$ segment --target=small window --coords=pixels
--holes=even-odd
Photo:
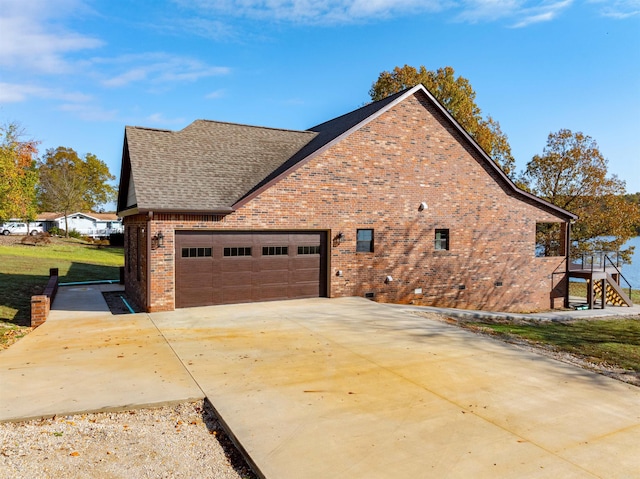
[[[357,229],[357,239],[356,252],[374,252],[374,240],[373,229]]]
[[[307,255],[320,254],[320,247],[319,245],[317,246],[298,246],[298,255]]]
[[[253,255],[252,254],[252,247],[226,247],[223,251],[223,256],[226,257],[249,256]]]
[[[191,257],[212,257],[212,248],[182,248],[182,252],[181,256],[184,258]]]
[[[262,255],[265,256],[288,255],[288,247],[286,246],[264,246],[262,249]]]
[[[449,239],[449,229],[435,229],[435,250],[450,250]]]

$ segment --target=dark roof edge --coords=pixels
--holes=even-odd
[[[236,209],[230,207],[226,207],[211,209],[204,209],[200,210],[188,209],[164,208],[140,208],[136,206],[117,212],[117,214],[122,217],[140,214],[179,214],[202,215],[213,215],[218,216],[232,214]]]
[[[201,122],[214,123],[235,126],[245,127],[249,128],[276,131],[280,131],[298,133],[309,133],[309,130],[301,130],[285,128],[264,126],[247,124],[234,122],[223,121],[202,119],[195,120],[184,128],[185,129],[199,121]],[[181,129],[177,132],[182,131]]]
[[[420,83],[406,92],[412,94],[419,90],[423,91],[440,111],[448,120],[465,138],[483,158],[498,175],[504,180],[515,193],[535,202],[540,204],[544,208],[550,209],[561,215],[573,220],[577,219],[578,216],[539,197],[519,188],[484,150],[458,122],[453,117],[439,101]],[[405,95],[400,98],[404,99]]]
[[[233,205],[234,208],[241,207],[280,180],[335,144],[375,119],[393,107],[418,91],[422,91],[450,123],[472,146],[477,152],[508,186],[514,193],[538,204],[542,207],[570,220],[576,220],[578,216],[543,199],[519,188],[453,117],[446,109],[421,83],[409,89],[402,94],[367,117],[363,120],[308,155],[248,195],[242,198]]]
[[[372,121],[405,98],[408,94],[403,94],[375,112],[363,120],[334,138],[299,161],[294,164],[289,168],[270,180],[259,188],[253,191],[236,202],[232,207],[239,208],[263,192],[281,179],[305,164],[315,157],[321,154],[332,146],[359,129],[368,123]],[[333,120],[328,121],[315,126],[314,128],[329,122]],[[336,119],[349,114],[349,113],[336,117]],[[311,129],[308,131],[314,131]]]
[[[220,208],[206,209],[188,209],[166,208],[139,208],[139,213],[167,213],[184,214],[207,215],[227,215],[232,213],[236,210],[231,207],[218,207]]]

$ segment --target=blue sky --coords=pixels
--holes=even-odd
[[[303,130],[368,103],[368,91],[380,72],[406,64],[434,69],[450,65],[473,84],[482,113],[493,115],[509,138],[519,169],[545,146],[548,134],[566,128],[592,136],[609,162],[609,171],[626,181],[628,192],[640,192],[640,0],[139,0],[0,0],[0,123],[19,122],[31,137],[41,141],[41,152],[61,145],[97,155],[119,176],[124,126],[133,125],[180,130],[197,118]]]

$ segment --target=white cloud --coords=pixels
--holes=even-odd
[[[170,23],[150,26],[160,31],[171,34],[183,34],[184,32],[204,38],[218,41],[236,38],[236,33],[233,27],[220,21],[197,17],[190,17],[188,18],[173,18]]]
[[[183,7],[193,9],[203,13],[220,13],[233,16],[241,16],[262,19],[272,19],[297,22],[309,24],[320,23],[348,23],[355,20],[384,17],[395,14],[402,14],[439,11],[455,4],[456,0],[173,0]]]
[[[463,0],[463,11],[457,15],[457,20],[471,23],[484,22],[490,22],[500,20],[510,22],[512,27],[521,28],[536,23],[545,22],[553,20],[563,11],[569,8],[575,0],[539,0],[535,1],[527,0]]]
[[[100,67],[104,70],[112,70],[113,74],[105,73],[101,75],[108,77],[102,80],[102,84],[107,87],[122,87],[138,82],[145,82],[152,85],[172,83],[191,82],[204,78],[229,74],[231,69],[227,67],[212,66],[195,59],[162,53],[128,55],[111,58],[94,58],[89,62]]]
[[[9,83],[0,82],[0,104],[5,103],[14,103],[26,101],[29,97],[34,97],[42,99],[50,99],[76,103],[85,103],[91,100],[92,96],[77,92],[66,92],[58,89],[43,87],[37,85],[33,85]]]
[[[96,38],[67,30],[56,22],[59,18],[85,10],[81,2],[77,0],[0,0],[0,30],[2,37],[0,44],[0,65],[7,67],[19,67],[24,70],[42,73],[69,73],[69,64],[65,56],[72,52],[97,48],[103,45],[102,41]]]
[[[199,21],[206,32],[207,17],[216,18],[209,27],[215,32],[225,30],[219,20],[219,16],[242,17],[270,21],[283,21],[304,24],[341,24],[365,20],[376,20],[392,16],[441,12],[448,14],[451,19],[471,23],[503,21],[518,29],[536,23],[552,21],[574,4],[576,0],[172,0],[182,7],[197,12]],[[601,14],[617,18],[626,18],[640,13],[640,0],[581,0],[585,3],[602,4]]]
[[[118,110],[106,110],[94,104],[89,104],[67,103],[59,106],[59,110],[72,113],[79,118],[86,121],[112,121],[117,119],[118,114]]]
[[[589,0],[590,3],[601,5],[600,11],[603,16],[620,19],[624,19],[639,15],[640,15],[640,0]]]

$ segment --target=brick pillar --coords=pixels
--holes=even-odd
[[[31,327],[38,327],[46,321],[50,308],[50,301],[48,296],[44,295],[37,295],[31,297]]]

